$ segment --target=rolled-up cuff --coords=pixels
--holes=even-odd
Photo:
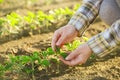
[[[87,43],[89,47],[90,47],[94,54],[95,54],[99,57],[103,57],[108,54],[115,49],[115,47],[111,47],[111,46],[106,40],[103,35],[103,33],[101,33],[91,38]]]
[[[68,23],[68,25],[71,25],[75,27],[78,32],[79,30],[79,35],[77,36],[82,36],[85,31],[88,27],[89,26],[89,22],[87,17],[81,13],[79,15],[75,16],[74,15]]]

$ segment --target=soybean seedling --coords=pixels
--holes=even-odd
[[[55,49],[56,52],[55,52],[57,56],[60,56],[65,59],[68,55],[69,54],[67,54],[61,50],[60,51],[60,47],[56,46]],[[59,74],[60,70],[59,63],[58,61],[58,65],[57,68],[59,69],[57,69]]]
[[[57,46],[55,47],[56,53],[56,54],[61,56],[65,59],[68,55],[68,54],[60,50],[61,49]]]
[[[5,0],[0,0],[0,3],[3,3],[4,1]]]

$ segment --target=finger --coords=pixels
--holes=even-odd
[[[55,32],[52,39],[52,44],[51,45],[53,50],[55,51],[56,42],[57,42],[61,35],[59,34],[61,33]]]
[[[78,56],[80,54],[77,49],[71,53],[67,56],[65,60],[71,60]]]
[[[71,66],[75,66],[76,65],[85,63],[85,62],[82,55],[78,56],[78,57],[73,59],[69,61],[63,60],[65,59],[61,58],[59,59],[65,64]]]
[[[64,45],[66,38],[66,36],[65,35],[61,35],[61,36],[57,42],[56,45],[60,47],[63,45]]]
[[[65,64],[71,66],[72,66],[71,61],[67,61],[61,57],[59,59]]]
[[[82,58],[85,58],[81,55],[80,55],[72,60],[71,61],[71,66],[72,66],[85,63],[85,60]]]
[[[68,43],[73,41],[73,38],[68,38],[70,39],[65,40],[65,43]]]

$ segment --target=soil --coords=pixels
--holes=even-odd
[[[119,80],[120,78],[120,61],[119,63],[120,58],[119,49],[111,54],[103,58],[98,58],[94,60],[87,61],[87,63],[83,65],[76,66],[71,68],[65,67],[67,65],[62,64],[60,71],[62,71],[58,74],[51,73],[50,75],[38,76],[44,73],[40,72],[37,72],[36,75],[37,80]],[[38,35],[34,35],[31,37],[24,37],[18,40],[10,41],[6,43],[0,45],[0,51],[1,55],[6,55],[10,53],[19,54],[23,54],[35,51],[39,51],[44,50],[48,47],[50,46],[51,40],[53,33],[54,32],[49,32],[51,33],[46,33]],[[103,22],[98,22],[93,25],[86,31],[85,36],[90,37],[100,32],[106,27]],[[101,26],[100,28],[96,28],[95,26]],[[24,80],[29,80],[29,78],[24,78]],[[0,62],[2,62],[2,56]],[[91,34],[88,34],[89,33]]]
[[[0,7],[1,7],[0,10],[1,11],[0,14],[1,17],[6,15],[12,12],[13,11],[18,13],[22,15],[25,15],[27,11],[37,11],[41,10],[46,12],[50,10],[53,10],[59,8],[69,7],[73,7],[75,5],[73,4],[78,4],[82,2],[79,0],[70,1],[68,0],[52,0],[54,1],[50,3],[52,4],[46,5],[46,2],[41,0],[37,0],[37,2],[30,3],[29,0],[21,1],[22,2],[11,0],[12,1],[6,0],[5,3],[1,4]]]
[[[52,73],[43,75],[41,74],[44,74],[44,71],[39,72],[38,70],[35,74],[36,79],[39,80],[120,80],[120,51],[118,48],[117,50],[106,56],[102,58],[97,58],[93,60],[88,60],[85,64],[72,67],[68,67],[68,66],[62,63],[61,64],[60,68],[60,72],[56,74],[57,73]],[[26,37],[22,37],[21,39],[13,40],[3,43],[0,44],[0,62],[1,64],[4,60],[3,56],[5,56],[9,54],[10,53],[17,54],[15,55],[29,53],[36,51],[40,51],[44,50],[48,47],[50,47],[51,43],[52,35],[53,37],[53,32],[48,32],[50,33],[46,33],[35,35],[30,36]],[[109,27],[98,18],[94,24],[90,26],[84,35],[85,36],[89,38],[101,32],[107,28]],[[59,2],[59,5],[52,5],[52,9],[57,7],[55,6],[57,6],[61,7],[63,4],[63,8],[64,6],[65,5],[70,7],[77,3],[78,3],[79,0],[72,1],[72,2],[68,0],[61,0],[61,2]],[[26,76],[26,75],[21,73],[22,76],[19,78],[14,77],[16,76],[9,76],[10,80],[31,80],[31,78]],[[0,16],[3,16],[9,13],[12,9],[9,10],[4,12],[8,7],[7,5],[5,9],[5,6],[2,13]],[[29,8],[29,9],[34,11],[36,10],[38,6],[37,7]],[[46,9],[42,8],[41,9],[48,11]],[[64,5],[63,3],[62,5],[62,1],[64,1]],[[81,40],[83,39],[79,38],[77,38]],[[41,4],[37,4],[35,5],[39,5]],[[47,6],[43,6],[41,7],[45,7]],[[20,5],[23,3],[19,4]],[[51,8],[46,8],[49,9]],[[20,10],[22,9],[17,9]],[[11,0],[13,1],[15,0]],[[40,9],[39,7],[38,9]],[[14,9],[13,11],[15,11]],[[23,11],[24,13],[24,10]]]

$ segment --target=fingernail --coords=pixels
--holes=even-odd
[[[69,57],[66,57],[65,60],[69,60]]]
[[[59,43],[57,41],[56,45],[59,46]]]

